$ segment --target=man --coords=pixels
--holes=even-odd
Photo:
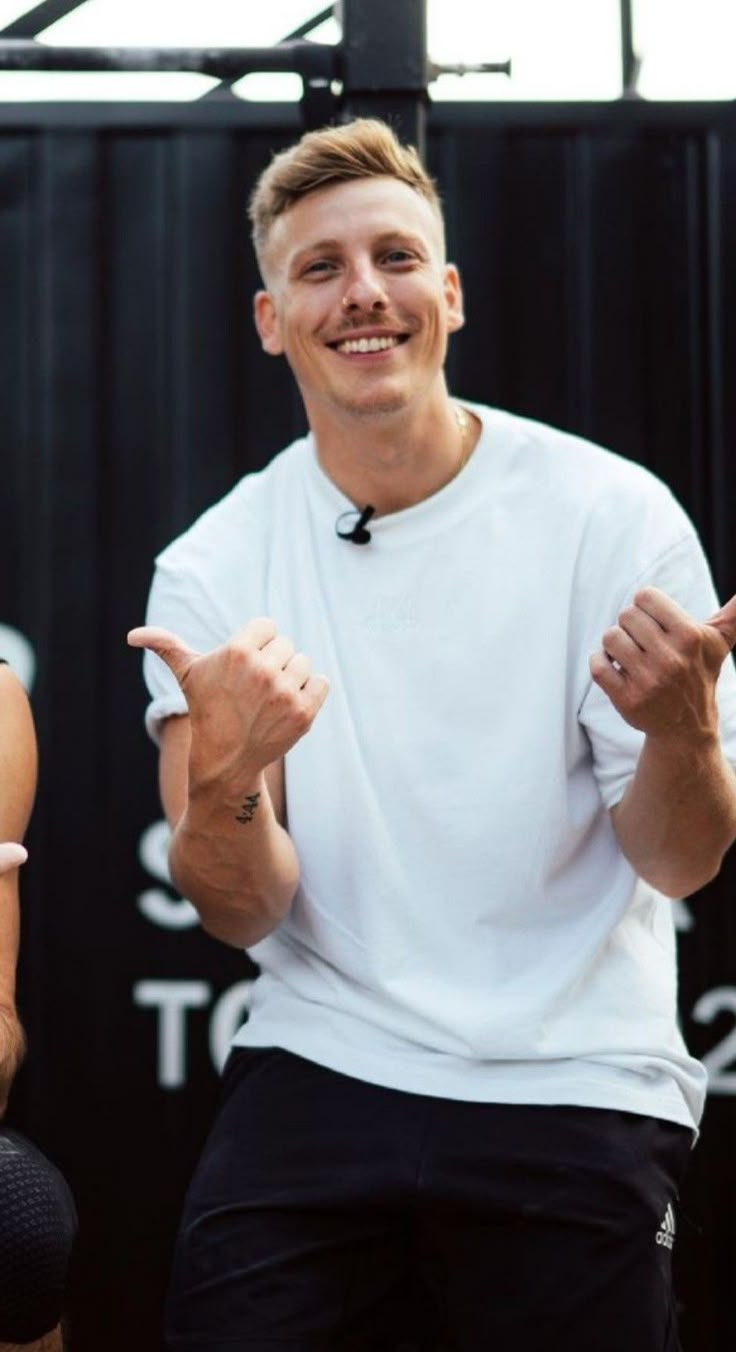
[[[68,1187],[56,1168],[27,1139],[0,1123],[0,1352],[12,1352],[21,1345],[28,1352],[61,1352],[62,1340],[59,1324],[67,1270],[76,1228],[76,1213]],[[19,931],[18,870],[27,857],[24,847],[16,843],[25,833],[36,789],[36,743],[29,703],[20,683],[0,658],[0,842],[0,923],[0,1118],[4,1115],[11,1083],[23,1055],[24,1040],[15,1005],[15,976]]]
[[[172,828],[171,873],[213,935],[250,949],[261,968],[249,1022],[234,1038],[221,1109],[186,1202],[173,1273],[167,1332],[171,1349],[392,1348],[397,1307],[410,1289],[417,1297],[410,1333],[421,1348],[621,1352],[677,1347],[670,1269],[678,1184],[703,1104],[703,1069],[688,1056],[677,1029],[673,927],[668,901],[712,879],[736,832],[736,780],[719,741],[719,717],[736,761],[735,599],[720,611],[694,530],[665,487],[642,469],[566,434],[449,396],[443,370],[448,336],[463,325],[461,279],[445,258],[440,202],[417,157],[378,122],[362,121],[307,136],[269,165],[250,206],[264,288],[255,297],[255,322],[266,353],[286,356],[303,397],[311,433],[239,485],[158,558],[147,626],[129,637],[148,653],[149,727],[160,738],[162,799]]]

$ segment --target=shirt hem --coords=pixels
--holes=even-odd
[[[343,1057],[332,1048],[276,1028],[245,1025],[236,1033],[231,1045],[254,1047],[274,1046],[339,1073],[377,1086],[437,1098],[471,1102],[578,1106],[626,1111],[671,1121],[690,1128],[697,1136],[700,1113],[696,1117],[674,1079],[666,1086],[648,1087],[624,1082],[615,1077],[635,1073],[573,1060],[534,1063],[533,1069],[511,1075],[503,1061],[454,1063],[454,1069],[403,1059],[366,1055],[351,1045],[348,1056]]]

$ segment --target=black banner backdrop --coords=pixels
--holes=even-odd
[[[217,1070],[229,1036],[247,1009],[253,972],[245,958],[202,935],[189,905],[168,886],[154,752],[142,730],[143,691],[138,659],[124,647],[125,630],[142,618],[154,553],[245,472],[262,465],[304,425],[287,369],[263,356],[252,331],[249,298],[257,283],[244,220],[244,198],[259,169],[298,132],[297,110],[215,102],[191,107],[0,107],[0,646],[31,683],[41,746],[41,785],[24,879],[24,935],[19,998],[32,1049],[13,1096],[10,1117],[62,1164],[77,1194],[83,1224],[71,1305],[71,1352],[158,1349],[161,1300],[180,1199],[217,1099]],[[736,112],[729,106],[660,107],[632,102],[613,106],[439,105],[430,114],[429,157],[446,199],[451,252],[465,274],[469,326],[453,340],[449,373],[453,390],[576,430],[654,468],[674,489],[701,529],[723,595],[736,589],[734,474],[727,453],[736,432],[734,381],[736,292]],[[733,1343],[733,1274],[736,1257],[736,921],[732,900],[736,859],[704,895],[676,906],[680,932],[682,1017],[689,1044],[709,1063],[711,1091],[702,1139],[694,1158],[677,1250],[687,1352],[719,1352]]]

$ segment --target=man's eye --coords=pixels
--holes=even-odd
[[[305,274],[310,274],[330,272],[336,269],[335,261],[324,259],[317,259],[308,264],[305,270]]]
[[[409,250],[403,249],[395,249],[390,251],[384,256],[384,260],[389,263],[404,263],[412,261],[415,257]]]

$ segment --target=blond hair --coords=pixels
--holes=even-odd
[[[443,226],[441,201],[435,183],[425,169],[415,148],[401,143],[387,124],[376,119],[360,118],[343,125],[306,133],[297,143],[275,156],[259,178],[251,195],[248,207],[254,247],[262,271],[265,247],[274,222],[301,198],[319,189],[354,179],[376,177],[392,177],[413,189],[429,203]]]

